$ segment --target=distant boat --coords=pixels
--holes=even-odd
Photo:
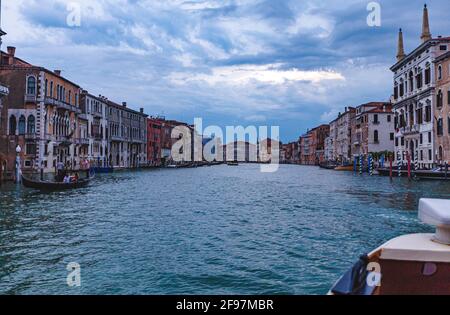
[[[450,288],[448,275],[450,268],[450,200],[432,199],[421,199],[419,205],[419,218],[425,223],[436,227],[436,234],[413,234],[400,236],[389,241],[369,254],[361,256],[358,262],[342,276],[328,294],[333,295],[450,295]]]
[[[30,188],[36,189],[44,191],[56,191],[74,189],[86,187],[91,181],[94,177],[90,177],[85,179],[80,179],[76,182],[68,183],[56,182],[36,180],[29,179],[22,175],[22,183],[25,187]]]
[[[338,166],[334,168],[334,170],[339,171],[352,171],[354,170],[354,166],[350,165],[344,165],[342,166]]]

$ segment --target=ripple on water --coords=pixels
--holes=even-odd
[[[283,166],[274,174],[260,173],[258,165],[242,165],[236,168],[224,166],[194,169],[126,172],[98,176],[91,187],[70,192],[45,194],[11,185],[4,185],[0,191],[0,293],[17,294],[288,294],[323,294],[359,255],[398,235],[432,230],[417,221],[417,204],[420,197],[450,197],[449,183],[412,183],[398,178],[392,184],[387,178],[360,176],[317,169],[313,167]],[[78,262],[82,268],[82,288],[69,289],[66,284],[68,262]]]

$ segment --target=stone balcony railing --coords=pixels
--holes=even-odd
[[[24,98],[24,101],[27,102],[31,102],[36,103],[37,101],[37,96],[34,94],[26,94]]]
[[[81,114],[81,110],[77,107],[62,101],[47,97],[45,99],[45,104],[47,105],[51,105],[73,112],[80,114]]]
[[[407,135],[416,134],[420,132],[420,129],[418,124],[414,124],[416,125],[408,126],[404,127],[399,130],[405,135]]]

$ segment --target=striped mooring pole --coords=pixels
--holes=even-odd
[[[416,172],[419,168],[419,163],[418,154],[418,150],[416,150],[415,155],[414,165]]]
[[[354,156],[354,166],[353,164],[354,173],[358,172],[357,171],[358,156],[357,158],[357,156]]]
[[[401,177],[402,176],[401,172],[402,166],[400,160],[401,162],[401,159],[400,152],[397,157],[398,174],[398,177]]]
[[[368,172],[370,176],[373,176],[373,159],[372,155],[369,155],[368,160]]]
[[[363,173],[363,161],[364,163],[363,159],[363,155],[361,154],[360,154],[359,163],[359,174],[362,175]]]

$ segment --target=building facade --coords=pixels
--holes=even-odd
[[[361,155],[367,156],[371,153],[392,152],[394,151],[394,143],[395,133],[392,106],[390,103],[384,102],[373,102],[361,105],[356,108],[356,115],[352,122],[352,148],[353,156],[357,157]]]
[[[147,119],[147,157],[149,166],[162,166],[162,140],[163,126],[162,118],[157,118],[151,117]]]
[[[326,140],[330,135],[330,126],[325,124],[317,127],[309,131],[304,135],[300,139],[300,150],[301,154],[300,164],[307,165],[318,165],[325,162],[325,146]]]
[[[147,165],[147,119],[148,115],[144,114],[143,108],[138,111],[128,108],[127,103],[124,102],[120,105],[107,99],[107,110],[108,138],[107,136],[108,146],[107,151],[109,155],[108,160],[110,166],[118,168],[135,168]]]
[[[432,168],[437,161],[435,138],[436,123],[434,119],[436,115],[436,76],[434,62],[439,56],[447,52],[450,48],[450,38],[432,38],[430,30],[427,7],[425,6],[423,14],[421,45],[406,56],[404,50],[402,29],[399,33],[397,63],[390,68],[394,75],[394,90],[393,103],[395,115],[395,156],[397,163],[406,163],[408,159],[414,160],[418,158],[419,168]]]
[[[58,162],[62,163],[71,168],[76,168],[81,164],[78,154],[80,145],[77,138],[79,131],[78,116],[81,112],[79,105],[80,86],[61,76],[61,71],[51,71],[39,66],[35,66],[16,57],[16,49],[8,46],[7,53],[1,53],[0,80],[9,86],[10,94],[4,99],[2,134],[4,139],[1,150],[8,156],[7,168],[12,169],[14,161],[15,148],[18,144],[22,148],[21,159],[23,172],[30,172],[41,168],[46,172],[52,172]]]
[[[355,108],[351,107],[346,108],[343,114],[339,114],[338,118],[334,121],[334,131],[332,135],[330,127],[330,136],[333,136],[334,150],[334,159],[340,163],[347,163],[350,161],[352,154],[351,149],[352,127],[352,122],[355,117]]]
[[[436,146],[437,154],[437,160],[439,164],[450,164],[450,51],[449,51],[436,59],[434,63],[435,64],[436,80],[436,96],[435,94],[436,101],[435,120],[437,124],[435,131]]]
[[[110,165],[108,150],[108,139],[107,141],[108,127],[107,115],[108,107],[108,102],[107,98],[100,95],[98,97],[91,94],[84,89],[81,94],[80,106],[82,113],[79,117],[80,131],[79,140],[80,138],[80,150],[79,154],[82,159],[89,161],[90,166],[95,167],[106,167]]]

